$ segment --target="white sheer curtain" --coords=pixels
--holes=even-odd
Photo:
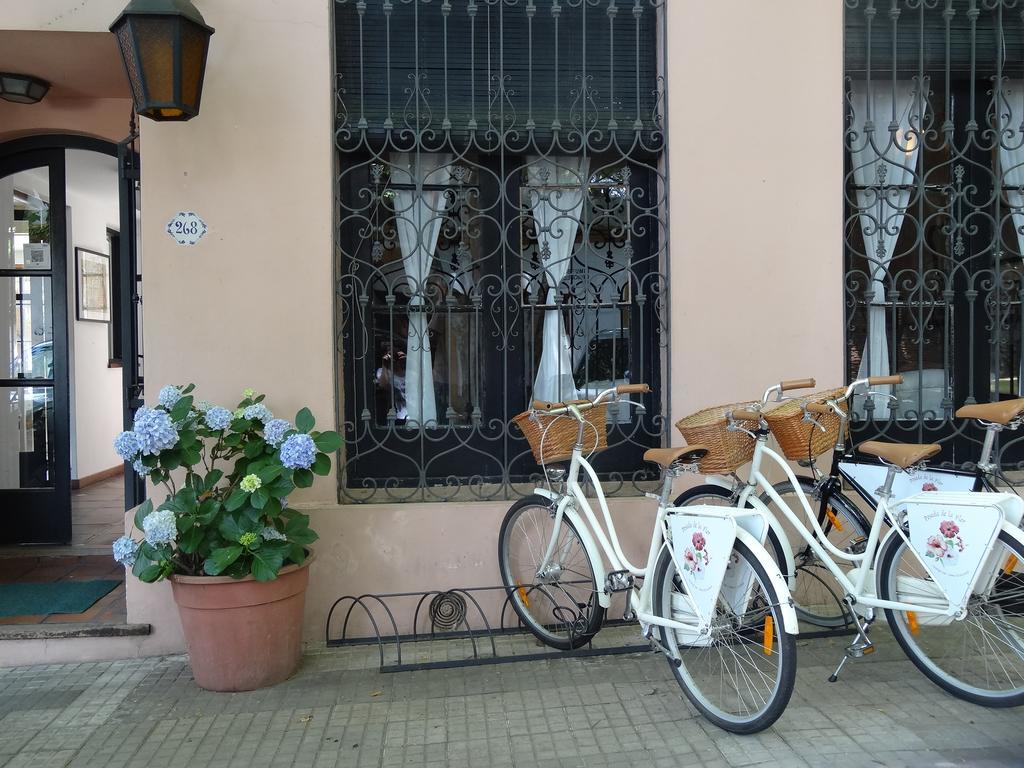
[[[548,287],[546,304],[555,305],[558,297],[557,287],[568,271],[576,239],[589,172],[589,158],[577,156],[533,157],[528,158],[529,198],[541,256],[541,265]],[[533,397],[540,400],[559,401],[579,398],[573,379],[573,357],[560,308],[545,309],[541,358],[534,383]]]
[[[1009,80],[1002,86],[998,108],[998,126],[1000,130],[999,157],[1000,172],[1007,202],[1011,208],[1013,224],[1016,234],[1019,252],[1024,254],[1024,194],[1021,190],[1024,186],[1024,80]],[[1024,397],[1024,352],[1020,356],[1018,376],[1018,394]]]
[[[889,346],[886,324],[886,280],[911,193],[918,152],[917,134],[907,134],[911,127],[918,128],[921,120],[916,116],[918,95],[913,81],[889,82],[874,82],[871,103],[864,83],[855,83],[852,94],[853,112],[853,129],[859,136],[851,151],[851,161],[856,189],[856,199],[871,279],[871,303],[868,309],[868,329],[857,377],[890,375]],[[889,417],[889,386],[873,388],[879,395],[875,398],[874,418],[885,419]],[[899,126],[894,140],[888,128],[893,119]],[[864,129],[867,121],[873,122],[874,130],[870,134]]]
[[[437,416],[427,311],[417,311],[425,305],[426,280],[430,273],[439,235],[444,219],[444,190],[424,188],[449,183],[450,155],[423,153],[391,153],[391,180],[395,197],[396,228],[410,290],[405,382],[408,422],[420,425],[436,423]]]

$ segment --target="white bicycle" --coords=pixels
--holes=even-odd
[[[909,445],[868,441],[858,446],[858,451],[875,457],[888,466],[884,483],[875,492],[877,506],[866,539],[858,537],[842,550],[830,541],[814,508],[786,460],[767,446],[769,428],[758,411],[742,410],[731,413],[732,428],[745,430],[757,441],[747,481],[735,503],[761,510],[772,520],[772,532],[781,542],[786,558],[792,563],[792,548],[775,515],[781,514],[840,585],[857,626],[857,635],[830,679],[834,683],[845,662],[875,650],[867,635],[878,609],[883,610],[894,635],[904,652],[928,678],[955,696],[984,706],[1003,707],[1024,705],[1024,535],[1018,526],[1024,513],[1024,501],[1014,494],[928,491],[902,500],[893,500],[892,487],[898,472],[913,472],[917,465],[940,451],[938,444]],[[766,458],[784,473],[802,510],[795,511],[763,473],[762,464]],[[866,379],[853,382],[841,396],[806,408],[811,413],[838,412],[855,391],[869,383]],[[756,496],[758,489],[773,502],[771,509]],[[892,526],[883,540],[881,534],[887,520]]]
[[[663,467],[661,491],[657,496],[658,508],[645,565],[634,566],[623,553],[598,476],[584,454],[584,446],[598,447],[605,425],[604,406],[619,395],[650,391],[646,384],[634,384],[606,390],[591,401],[534,404],[533,410],[517,418],[541,464],[568,457],[568,468],[547,469],[547,478],[561,489],[540,488],[511,506],[502,524],[499,539],[499,567],[508,598],[524,625],[545,644],[565,650],[586,644],[600,628],[614,593],[628,592],[627,618],[638,618],[645,638],[667,657],[678,684],[695,707],[716,725],[738,734],[764,730],[782,714],[790,698],[795,680],[797,618],[783,576],[762,543],[768,525],[762,510],[693,506],[678,510],[669,506],[673,477],[694,467],[707,451],[699,446],[648,450],[643,457]],[[595,489],[603,526],[579,482],[581,471]]]

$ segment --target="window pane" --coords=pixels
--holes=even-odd
[[[0,179],[0,268],[50,269],[50,253],[48,169],[44,167],[20,172]]]
[[[0,387],[0,488],[7,489],[52,487],[54,483],[54,391],[52,387]]]
[[[50,292],[50,276],[0,277],[0,336],[5,340],[0,348],[0,378],[35,378],[48,379],[53,377],[53,353],[52,310]]]

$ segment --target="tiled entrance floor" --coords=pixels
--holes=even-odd
[[[72,491],[72,547],[87,547],[91,549],[102,549],[109,552],[112,541],[122,534],[124,514],[124,476],[117,476],[82,489]]]
[[[0,625],[19,624],[64,624],[68,623],[109,624],[126,624],[124,569],[108,555],[86,555],[57,557],[28,556],[0,558],[0,583],[28,582],[43,583],[74,580],[91,580],[108,579],[122,581],[117,587],[84,612],[77,614],[30,615],[9,617],[0,617]]]

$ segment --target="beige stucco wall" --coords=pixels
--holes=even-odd
[[[842,4],[807,0],[723,3],[671,0],[668,19],[672,282],[671,389],[674,419],[707,404],[749,398],[779,378],[814,375],[825,385],[841,381]],[[185,125],[143,122],[143,248],[147,255],[145,345],[150,398],[163,383],[195,381],[207,399],[231,402],[246,385],[271,392],[274,408],[289,416],[302,404],[310,404],[323,425],[332,422],[335,399],[332,281],[332,119],[329,2],[283,4],[262,0],[225,0],[200,4],[214,34],[201,115]],[[330,601],[337,595],[496,582],[496,535],[506,503],[337,507],[332,476],[300,496],[321,535],[306,614],[306,641],[319,642]],[[165,591],[134,583],[128,589],[130,619],[151,621],[155,632],[140,652],[161,652],[181,646],[179,630]],[[649,500],[616,504],[630,554],[639,559],[650,528]],[[179,247],[163,232],[167,220],[180,209],[198,212],[211,228],[197,247]]]

